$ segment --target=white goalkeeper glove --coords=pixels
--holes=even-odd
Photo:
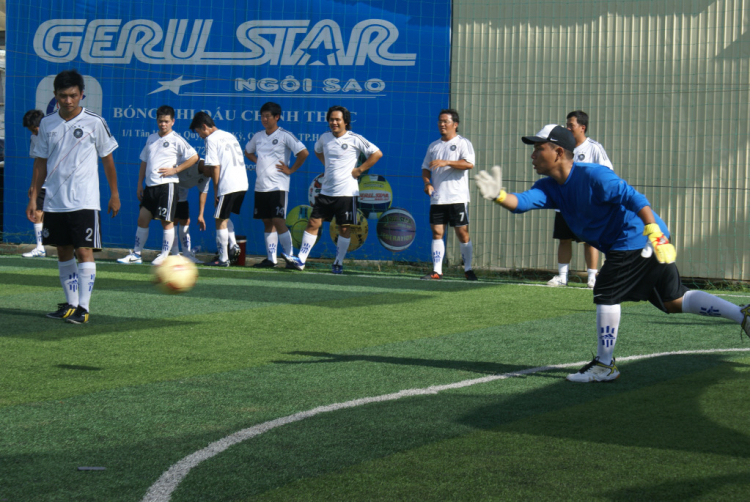
[[[490,200],[499,204],[503,202],[508,195],[502,187],[502,168],[499,166],[495,166],[491,168],[492,174],[490,174],[486,171],[480,171],[475,178],[475,182],[481,193],[483,198]]]

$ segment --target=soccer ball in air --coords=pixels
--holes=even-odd
[[[161,265],[153,267],[154,281],[158,289],[167,294],[175,294],[187,292],[192,289],[197,280],[198,273],[197,268],[192,262],[180,255],[171,255],[165,259]]]

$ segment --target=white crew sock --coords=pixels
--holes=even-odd
[[[352,238],[345,238],[339,235],[337,245],[337,252],[336,257],[333,264],[343,265],[343,261],[345,257]]]
[[[567,283],[568,280],[569,264],[566,264],[558,263],[558,274],[560,278],[563,282]]]
[[[597,305],[597,327],[598,343],[597,356],[600,362],[608,365],[612,365],[613,356],[621,314],[621,309],[620,305]]]
[[[83,262],[78,265],[79,289],[79,305],[88,311],[96,275],[96,266],[95,262]]]
[[[293,256],[294,251],[293,250],[293,243],[291,235],[291,232],[287,230],[287,231],[282,234],[278,234],[278,239],[282,249],[284,253],[289,256]]]
[[[442,263],[445,251],[445,245],[443,239],[433,239],[432,242],[431,247],[433,266],[433,271],[441,275],[443,274],[442,267]]]
[[[683,295],[682,304],[682,312],[713,317],[721,317],[741,323],[744,317],[740,310],[739,306],[710,294],[700,291],[690,290]]]
[[[472,270],[472,265],[473,245],[471,240],[467,243],[460,243],[460,250],[464,263],[465,271]]]
[[[183,253],[187,252],[188,253],[192,253],[191,243],[191,239],[189,231],[189,224],[185,224],[180,226],[179,232],[179,236],[181,241]]]
[[[305,231],[303,233],[301,246],[298,254],[298,258],[304,263],[311,251],[318,237]]]
[[[217,247],[220,261],[224,262],[228,261],[228,252],[227,247],[229,239],[229,234],[228,229],[217,229],[217,235],[216,239],[217,243]]]
[[[229,247],[233,247],[237,245],[236,237],[235,232],[234,225],[230,218],[227,221],[228,243]]]
[[[58,262],[59,275],[61,284],[65,294],[66,302],[72,306],[77,307],[79,303],[78,284],[78,267],[75,258],[64,262]]]
[[[36,239],[37,248],[39,249],[43,249],[42,237],[43,227],[43,223],[34,223],[34,227]]]
[[[136,233],[135,241],[134,246],[134,253],[140,255],[142,252],[148,237],[149,233],[149,227],[144,228],[138,227]]]
[[[161,254],[167,255],[170,253],[173,243],[175,239],[175,232],[174,227],[170,229],[164,229],[163,234],[163,238],[162,249]]]
[[[270,233],[264,233],[265,241],[267,252],[267,259],[271,261],[275,264],[277,263],[278,234],[275,231]]]
[[[587,269],[587,273],[588,277],[587,280],[589,281],[596,278],[596,275],[598,270],[596,269]]]
[[[174,236],[170,252],[171,255],[175,255],[179,254],[178,232],[179,231],[176,231],[175,233],[174,231]]]

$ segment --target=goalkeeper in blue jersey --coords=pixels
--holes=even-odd
[[[746,334],[750,337],[750,304],[741,307],[704,292],[688,290],[682,283],[675,263],[676,250],[669,242],[669,233],[665,224],[651,208],[648,200],[607,167],[597,164],[573,162],[575,139],[569,130],[555,124],[546,126],[534,136],[522,137],[523,143],[534,146],[531,158],[535,171],[544,177],[525,192],[508,194],[502,187],[502,172],[500,167],[493,167],[492,174],[482,170],[476,177],[476,183],[483,197],[496,203],[517,214],[536,209],[558,209],[575,235],[604,253],[607,257],[592,292],[597,309],[597,327],[598,345],[597,356],[580,370],[566,377],[572,382],[593,382],[610,381],[620,377],[613,354],[619,328],[622,301],[647,301],[667,313],[689,313],[730,319],[740,324]]]

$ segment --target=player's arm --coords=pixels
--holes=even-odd
[[[216,165],[214,166],[205,166],[204,170],[210,170],[210,176],[213,182],[213,185],[215,197],[215,205],[218,205],[218,186],[220,175],[220,171],[221,165]]]
[[[474,166],[473,164],[465,160],[459,160],[453,161],[436,159],[431,161],[429,165],[430,169],[434,169],[442,167],[450,167],[459,170],[471,170]]]
[[[316,156],[323,165],[325,166],[325,157],[324,153],[320,152],[315,152]]]
[[[196,152],[196,154],[188,159],[184,162],[174,167],[163,167],[158,170],[159,174],[163,177],[172,176],[178,174],[183,171],[193,166],[199,160],[199,156]]]
[[[358,178],[368,170],[376,163],[381,159],[383,155],[382,151],[378,150],[370,155],[365,162],[363,162],[360,166],[353,169],[352,171],[352,175],[354,178]]]
[[[36,200],[38,195],[47,176],[47,158],[35,158],[32,177],[32,183],[29,192],[29,201],[26,212],[27,217],[31,222],[36,223],[36,211],[43,208],[36,208]]]
[[[434,188],[431,182],[431,171],[423,168],[422,171],[422,177],[424,184],[424,191],[428,196],[432,196],[434,192]]]
[[[287,175],[290,175],[298,170],[305,162],[309,155],[309,150],[305,149],[297,153],[295,163],[291,167],[287,166],[284,162],[279,162],[276,166],[277,170]]]
[[[199,208],[198,223],[200,231],[206,231],[206,224],[204,218],[204,211],[207,198],[207,192],[203,191],[199,193]]]
[[[104,170],[109,186],[111,194],[107,212],[112,214],[112,218],[118,214],[121,207],[117,179],[117,175],[112,153],[111,153],[102,158],[102,162]]]
[[[245,157],[249,159],[251,162],[256,163],[257,163],[257,156],[253,153],[251,153],[246,150],[242,153],[244,153]]]
[[[145,177],[145,173],[147,166],[147,162],[141,161],[140,165],[138,182],[137,185],[137,197],[139,201],[142,201],[143,195],[143,185]]]

